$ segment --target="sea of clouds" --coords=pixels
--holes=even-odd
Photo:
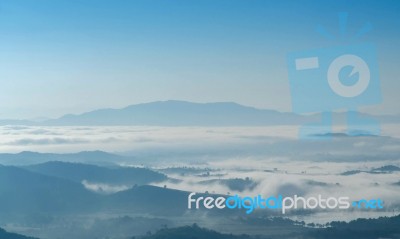
[[[172,180],[155,185],[190,191],[248,195],[291,195],[314,196],[319,194],[329,196],[348,196],[354,199],[367,198],[382,198],[385,202],[385,211],[367,211],[337,212],[335,215],[320,211],[318,221],[340,219],[351,219],[361,216],[374,216],[389,215],[400,209],[400,185],[400,172],[371,173],[373,169],[387,165],[400,166],[400,131],[398,125],[384,125],[380,136],[349,137],[341,136],[311,140],[298,140],[298,127],[292,126],[249,127],[148,127],[144,126],[120,127],[56,127],[34,126],[0,126],[0,153],[16,153],[24,151],[63,153],[97,150],[105,151],[133,157],[140,161],[131,162],[114,162],[133,167],[139,163],[160,170],[170,167],[192,167],[211,170],[207,178],[202,174],[168,174]],[[257,183],[255,187],[241,192],[236,192],[217,180],[247,177]],[[128,185],[98,185],[94,182],[86,182],[82,183],[89,189],[95,191],[100,189],[112,192],[128,189]],[[363,171],[352,175],[341,175],[350,170],[358,170]],[[306,221],[315,217],[305,217],[293,214]],[[217,179],[212,183],[202,183],[203,180]],[[339,132],[344,128],[337,128]]]

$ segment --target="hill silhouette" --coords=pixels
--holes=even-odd
[[[24,151],[16,154],[10,153],[0,153],[0,164],[7,165],[12,165],[16,166],[38,164],[47,162],[51,161],[74,162],[94,164],[99,165],[106,166],[110,166],[115,165],[116,162],[122,162],[132,160],[132,158],[122,156],[101,151],[84,151],[76,153],[67,153],[63,154],[51,153],[41,153],[28,151]]]
[[[22,213],[27,214],[39,212],[56,212],[60,213],[67,212],[83,212],[95,208],[99,200],[99,196],[87,190],[81,184],[72,181],[40,174],[12,166],[0,166],[0,211],[3,213]]]
[[[133,105],[120,109],[101,109],[77,115],[68,114],[58,119],[46,121],[42,124],[49,125],[144,125],[171,126],[237,126],[244,125],[248,126],[255,125],[294,124],[301,122],[304,117],[291,113],[283,113],[273,110],[257,109],[230,102],[206,103],[195,103],[171,100],[169,101],[162,101]]]
[[[88,164],[54,161],[24,167],[31,171],[50,176],[68,179],[72,181],[80,183],[84,180],[91,182],[100,183],[117,184],[132,185],[139,184],[139,185],[163,181],[167,179],[166,175],[145,168],[127,167],[118,167],[116,166],[111,168]]]
[[[247,239],[252,237],[245,235],[237,236],[239,235],[225,234],[219,233],[213,230],[202,228],[195,224],[191,226],[185,226],[176,228],[168,229],[162,229],[158,231],[153,235],[149,235],[142,238],[143,239],[200,239]]]
[[[25,236],[15,233],[11,233],[4,230],[5,229],[0,228],[0,238],[3,239],[37,239],[37,238]]]
[[[186,226],[167,229],[169,228],[162,229],[153,234],[149,234],[139,238],[144,239],[185,239],[189,238],[194,239],[257,239],[291,239],[295,238],[302,239],[335,239],[339,238],[348,239],[361,238],[365,239],[390,238],[394,239],[400,238],[400,216],[393,217],[383,217],[375,219],[359,219],[349,222],[333,222],[329,223],[323,228],[314,227],[310,223],[308,228],[301,229],[296,232],[289,232],[285,234],[274,235],[272,234],[267,236],[262,234],[256,235],[239,235],[225,234],[204,228],[199,227],[195,224],[191,226]]]
[[[197,103],[175,100],[170,100],[166,101],[160,101],[130,105],[121,109],[108,108],[95,110],[79,114],[67,114],[59,118],[36,121],[24,120],[14,120],[12,119],[0,120],[0,125],[52,126],[128,126],[132,125],[141,126],[243,126],[257,126],[280,125],[297,125],[309,122],[317,122],[320,118],[319,113],[308,115],[301,115],[290,112],[281,112],[274,110],[257,108],[241,105],[237,103],[231,102]],[[400,123],[400,115],[383,115],[375,116],[359,112],[358,117],[374,118],[378,120],[382,123]],[[341,121],[347,117],[346,113],[340,112],[331,114],[335,120]],[[320,135],[319,136],[325,137],[328,135]],[[341,137],[342,135],[334,135]]]

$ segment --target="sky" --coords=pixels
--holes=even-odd
[[[286,60],[287,54],[294,51],[331,47],[345,43],[352,36],[368,21],[374,29],[357,40],[375,44],[377,48],[380,78],[383,100],[381,104],[361,109],[375,114],[399,114],[400,88],[398,60],[400,53],[400,2],[395,0],[377,1],[305,1],[185,0],[137,0],[133,1],[117,0],[85,0],[1,0],[0,8],[0,119],[29,119],[39,117],[57,117],[69,113],[79,113],[101,108],[120,108],[132,104],[171,99],[199,102],[233,101],[245,105],[282,111],[291,111],[291,99]],[[349,12],[347,31],[344,38],[326,39],[314,29],[320,24],[335,36],[339,35],[338,12]]]

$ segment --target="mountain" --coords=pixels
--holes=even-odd
[[[310,231],[306,234],[308,235],[304,238],[326,239],[330,239],[339,238],[346,239],[361,238],[365,239],[390,238],[400,238],[400,215],[390,217],[381,217],[373,219],[360,218],[349,222],[340,222],[336,221],[328,223],[327,227]]]
[[[396,166],[392,165],[386,165],[379,168],[376,168],[371,171],[376,172],[386,172],[390,173],[392,172],[396,172],[400,171],[400,168]]]
[[[168,178],[163,174],[145,168],[125,167],[116,167],[110,168],[87,164],[53,161],[40,164],[27,166],[25,168],[31,171],[50,176],[62,178],[81,183],[84,179],[92,183],[117,184],[129,185],[132,186],[136,184],[145,184],[164,181]]]
[[[101,109],[77,115],[69,114],[57,119],[49,120],[42,122],[43,125],[79,125],[83,126],[88,125],[92,126],[109,125],[137,125],[160,126],[254,126],[277,125],[297,125],[320,120],[319,114],[301,115],[289,112],[282,112],[245,106],[231,102],[201,103],[197,103],[173,100],[161,101],[132,105],[121,109]],[[373,118],[378,120],[382,123],[400,123],[400,115],[390,115],[374,116],[360,112],[356,117],[365,118]],[[341,122],[346,119],[347,113],[334,113],[332,117]]]
[[[265,125],[288,124],[296,124],[304,122],[304,117],[291,113],[282,113],[277,111],[271,110],[258,109],[229,102],[213,103],[194,103],[182,101],[172,101],[162,101],[133,105],[120,109],[102,109],[85,113],[78,115],[66,115],[58,119],[50,120],[43,122],[43,124],[50,125],[146,125],[169,126],[250,126]]]
[[[131,161],[133,159],[126,157],[101,151],[86,151],[75,153],[58,154],[50,153],[41,153],[26,151],[15,154],[5,153],[0,153],[0,164],[7,165],[26,165],[37,164],[46,162],[51,161],[76,162],[89,163],[93,164],[110,166],[114,165],[119,162]]]
[[[12,166],[0,166],[0,211],[3,213],[24,213],[26,216],[32,213],[59,212],[84,212],[90,209],[94,209],[100,196],[87,190],[81,184],[63,179],[40,174]]]
[[[188,209],[188,196],[191,192],[167,188],[168,187],[160,187],[149,185],[145,185],[141,186],[135,186],[130,189],[105,196],[106,198],[104,205],[108,208],[112,208],[114,212],[118,212],[127,214],[132,213],[138,213],[147,215],[169,217],[183,216],[183,215],[187,216],[191,215],[195,217],[199,215],[195,213],[205,213],[213,217],[225,217],[229,215],[237,215],[241,213],[240,209],[236,210],[226,209],[205,209],[201,206],[199,209],[193,210]],[[196,197],[218,196],[227,197],[224,195],[201,193],[197,193]]]
[[[0,238],[3,239],[36,239],[32,237],[30,237],[25,236],[18,234],[14,233],[6,232],[4,229],[0,228]]]
[[[222,239],[291,239],[295,238],[302,239],[334,239],[341,238],[346,239],[361,238],[365,239],[392,238],[400,238],[400,229],[399,225],[400,221],[400,216],[396,216],[392,217],[382,217],[375,219],[359,219],[348,222],[332,222],[325,225],[321,225],[320,229],[315,223],[307,224],[309,227],[298,227],[296,231],[293,232],[286,230],[287,225],[268,228],[269,224],[262,226],[267,227],[268,232],[260,233],[260,230],[256,236],[249,228],[249,233],[254,235],[249,235],[243,234],[239,235],[229,234],[225,234],[212,230],[200,227],[195,224],[191,226],[184,226],[173,228],[164,228],[157,231],[154,234],[148,233],[144,236],[137,238],[144,239]],[[290,222],[295,223],[295,221]]]
[[[147,185],[146,185],[144,186],[137,186],[130,189],[113,194],[107,196],[107,205],[111,208],[115,208],[124,213],[140,213],[161,216],[180,216],[187,211],[187,199],[189,192]]]
[[[251,237],[247,235],[239,235],[225,234],[219,233],[215,231],[204,228],[200,228],[196,223],[191,226],[186,226],[175,228],[167,229],[169,228],[162,229],[158,231],[153,235],[148,235],[141,238],[143,239],[199,239],[250,239]]]
[[[43,174],[12,166],[0,166],[0,211],[2,214],[1,220],[6,220],[6,215],[14,215],[21,214],[25,215],[46,214],[58,215],[79,213],[77,214],[111,212],[119,212],[122,214],[132,213],[134,214],[139,213],[156,216],[181,215],[187,211],[187,197],[189,192],[147,185],[139,186],[134,186],[127,190],[107,195],[95,193],[88,190],[80,183],[71,180],[76,180],[73,175],[68,179]],[[40,167],[48,170],[54,168],[63,173],[68,173],[75,174],[71,170],[75,165],[66,166],[67,170],[63,172],[57,167],[46,165]],[[78,176],[85,170],[91,169],[98,170],[92,167],[84,168],[84,170],[78,169]],[[220,209],[217,213],[221,214]]]
[[[387,165],[377,168],[375,168],[371,170],[366,171],[356,170],[352,170],[341,173],[341,175],[348,176],[348,175],[352,175],[362,173],[377,174],[381,174],[399,172],[400,170],[400,168],[396,166],[392,165]]]
[[[42,170],[49,174],[58,174],[55,172],[45,171],[53,169],[58,170],[65,178],[58,176],[51,176],[21,168],[13,166],[0,166],[0,211],[2,214],[1,220],[5,220],[6,215],[14,215],[21,214],[25,215],[46,214],[53,214],[58,215],[79,213],[77,214],[111,212],[120,212],[121,214],[134,213],[132,214],[140,213],[148,215],[181,215],[187,211],[187,197],[189,192],[147,185],[135,186],[127,190],[105,195],[92,192],[86,189],[81,183],[72,180],[78,180],[84,172],[89,173],[90,170],[97,171],[93,174],[87,176],[92,177],[101,177],[101,175],[96,175],[103,169],[97,169],[91,166],[87,167],[73,164],[65,166],[66,170],[62,170],[64,164],[52,163],[40,165],[35,170]],[[156,175],[156,177],[165,177],[161,174],[147,171],[143,171],[141,176],[148,175]],[[73,169],[77,167],[76,176],[66,176],[67,173],[75,174]],[[217,213],[222,214],[221,209]],[[106,176],[109,172],[105,171]],[[125,180],[124,176],[121,178]],[[131,177],[130,173],[127,174]]]
[[[310,122],[318,121],[320,118],[319,113],[306,115],[301,115],[290,112],[282,112],[245,106],[231,102],[201,103],[197,103],[173,100],[161,101],[132,105],[119,109],[101,109],[79,114],[67,114],[57,119],[25,120],[0,120],[0,125],[17,125],[40,126],[121,126],[137,125],[158,126],[255,126],[278,125],[298,125]],[[357,117],[364,118],[372,118],[384,123],[400,123],[400,115],[388,115],[374,116],[364,113],[360,113]],[[347,115],[346,113],[333,113],[334,122],[343,122]]]

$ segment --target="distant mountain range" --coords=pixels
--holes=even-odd
[[[0,164],[7,165],[27,165],[44,163],[50,161],[74,162],[94,164],[98,165],[107,166],[115,166],[117,163],[130,162],[134,161],[134,158],[130,157],[126,157],[101,151],[86,151],[75,153],[58,154],[52,153],[42,153],[25,151],[18,153],[14,154],[10,153],[0,153]]]
[[[223,126],[258,125],[291,124],[304,121],[303,116],[296,115],[291,113],[283,113],[272,110],[263,110],[228,102],[216,103],[194,103],[182,101],[162,101],[149,103],[133,105],[120,109],[102,109],[85,113],[78,115],[66,115],[58,119],[45,121],[44,124],[53,125],[146,125],[169,126]]]
[[[369,170],[352,170],[341,173],[341,175],[347,176],[361,173],[376,174],[385,174],[399,172],[400,170],[400,168],[396,166],[392,165],[387,165]]]
[[[112,126],[117,125],[138,125],[161,126],[253,126],[276,125],[295,125],[317,120],[319,115],[300,115],[292,113],[286,113],[273,110],[259,109],[230,102],[204,103],[196,103],[181,101],[169,100],[171,101],[162,101],[133,105],[120,109],[101,109],[77,115],[69,114],[56,119],[45,120],[41,121],[15,120],[0,120],[0,125],[28,125],[73,126],[78,125],[83,126],[87,125],[94,126],[108,125]],[[380,116],[376,118],[385,123],[395,123],[400,122],[400,116]],[[344,117],[344,113],[336,113],[334,117]],[[371,117],[365,113],[360,116]]]

